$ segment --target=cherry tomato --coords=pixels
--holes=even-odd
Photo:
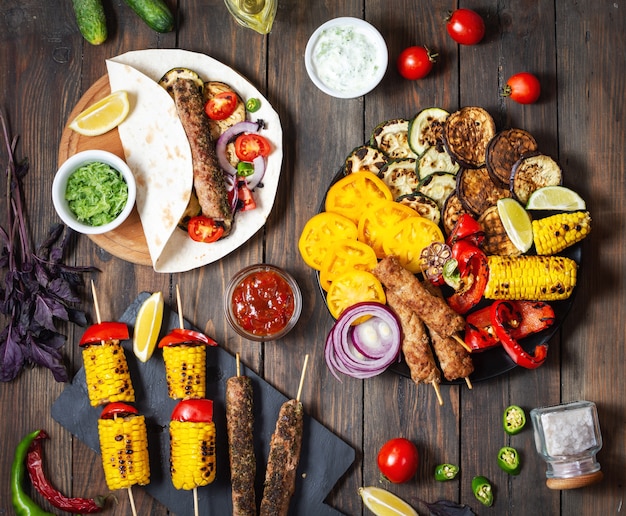
[[[241,211],[246,211],[255,209],[257,206],[252,192],[248,186],[247,182],[244,178],[243,180],[237,180],[238,202],[238,209]]]
[[[102,322],[88,327],[81,338],[79,345],[82,346],[93,343],[111,340],[129,340],[129,331],[127,325],[121,322]]]
[[[448,33],[452,38],[456,42],[463,45],[474,45],[480,42],[483,38],[485,34],[485,25],[481,16],[473,10],[460,8],[450,13],[446,21],[446,28]]]
[[[213,410],[213,404],[212,400],[203,398],[199,399],[187,399],[179,402],[174,409],[170,419],[183,422],[212,422]]]
[[[192,217],[188,223],[188,235],[195,241],[206,243],[211,243],[216,241],[224,234],[224,227],[218,226],[214,220],[205,216],[199,215],[201,216]]]
[[[416,447],[410,440],[403,438],[395,438],[386,442],[379,451],[377,458],[378,467],[385,478],[393,483],[401,483],[406,482],[412,478],[417,471],[419,463],[419,455]]]
[[[426,47],[416,46],[411,46],[402,51],[398,57],[397,62],[397,67],[400,74],[406,79],[411,80],[415,80],[423,78],[428,75],[436,61],[437,54],[431,53]]]
[[[513,100],[521,104],[531,104],[537,101],[540,95],[541,87],[538,78],[532,74],[527,72],[523,72],[514,75],[509,78],[506,85],[503,89],[502,96],[509,97]]]
[[[226,91],[217,94],[206,102],[204,109],[208,117],[214,120],[223,120],[229,117],[236,109],[238,100],[237,96],[234,92]]]
[[[268,140],[259,134],[251,133],[242,133],[235,141],[235,152],[237,156],[241,161],[252,162],[256,157],[260,156],[267,157],[271,151],[271,146]]]

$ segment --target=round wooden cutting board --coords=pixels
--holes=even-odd
[[[121,259],[135,264],[152,266],[152,263],[139,215],[135,207],[126,221],[120,226],[114,230],[103,234],[87,236],[96,244],[111,254]],[[100,136],[84,136],[72,130],[66,125],[63,131],[59,147],[58,162],[59,166],[71,156],[81,151],[91,149],[99,149],[108,151],[115,154],[124,160],[124,153],[118,130],[114,129]],[[89,106],[111,93],[108,78],[106,74],[93,84],[85,93],[71,112],[68,120],[72,121],[75,117]]]

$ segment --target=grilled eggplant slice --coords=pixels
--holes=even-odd
[[[173,97],[172,86],[178,79],[192,80],[198,87],[198,91],[202,92],[204,87],[204,83],[200,76],[194,71],[190,69],[182,67],[174,68],[165,73],[158,83],[161,86]]]
[[[413,209],[421,216],[430,220],[436,224],[439,224],[441,219],[441,212],[435,200],[423,194],[416,192],[417,193],[406,194],[396,199],[396,202],[406,205]]]
[[[395,200],[402,195],[411,193],[416,190],[419,184],[419,179],[416,170],[416,158],[402,158],[404,159],[393,160],[387,163],[381,170],[378,175],[389,188]]]
[[[448,153],[464,168],[479,168],[485,165],[486,150],[489,143],[496,133],[495,121],[487,111],[479,107],[464,107],[448,116],[443,128],[443,138]]]
[[[444,205],[444,207],[441,213],[442,224],[446,235],[450,235],[460,216],[468,212],[464,207],[455,190],[451,195],[449,195]]]
[[[415,158],[416,156],[409,146],[408,137],[408,131],[409,121],[405,119],[393,119],[381,123],[375,127],[370,140],[370,145],[377,148],[385,154],[389,159],[397,159],[410,157]]]
[[[245,105],[240,96],[236,93],[232,87],[225,83],[217,81],[204,82],[203,94],[205,103],[220,93],[231,92],[235,94],[237,98],[237,104],[235,110],[230,116],[223,120],[214,120],[210,119],[209,123],[211,131],[212,140],[216,142],[220,135],[235,124],[246,120],[246,112]]]
[[[527,154],[536,152],[538,147],[536,140],[530,133],[524,130],[515,128],[511,128],[497,133],[492,139],[487,147],[486,156],[486,166],[494,182],[500,186],[507,187],[509,185],[513,166],[521,157]]]
[[[446,199],[456,188],[456,175],[445,172],[434,172],[421,181],[418,187],[417,191],[435,200],[440,210],[443,209]]]
[[[442,145],[435,145],[428,148],[419,158],[417,166],[420,180],[434,172],[447,172],[452,174],[456,174],[460,168],[459,164],[455,162]]]
[[[442,108],[434,107],[421,110],[410,122],[408,130],[408,141],[411,148],[416,155],[420,156],[430,147],[442,144],[443,140],[443,125],[450,113]]]
[[[522,253],[513,243],[508,236],[505,228],[502,222],[496,205],[489,208],[479,217],[478,221],[481,225],[485,233],[485,239],[482,245],[484,251],[488,254],[507,256],[517,256]]]
[[[526,205],[528,199],[533,192],[541,187],[562,185],[562,170],[559,164],[551,157],[540,153],[533,154],[524,156],[515,163],[512,170],[510,182],[510,188],[513,193],[514,197],[518,199],[522,205]]]
[[[496,204],[498,199],[508,197],[512,195],[509,189],[500,187],[494,183],[485,167],[475,169],[462,169],[457,175],[457,194],[465,209],[478,218],[486,209]]]
[[[348,175],[354,172],[364,170],[369,171],[378,175],[381,170],[389,160],[384,153],[376,148],[368,145],[364,145],[354,148],[346,159],[344,171],[345,175]]]

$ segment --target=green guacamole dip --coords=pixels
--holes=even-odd
[[[93,226],[101,226],[114,220],[123,211],[128,199],[128,187],[121,173],[107,164],[99,162],[93,162],[84,165],[76,170],[69,178],[66,188],[65,196],[71,210],[80,222]]]

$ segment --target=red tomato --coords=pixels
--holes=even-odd
[[[212,400],[203,398],[199,399],[188,399],[179,402],[174,409],[170,419],[183,422],[187,421],[192,422],[205,422],[209,423],[212,421],[213,411],[213,404]]]
[[[416,447],[410,440],[403,438],[395,438],[386,442],[379,451],[377,458],[378,467],[385,478],[393,483],[401,483],[406,482],[412,478],[417,471],[419,463],[419,455]]]
[[[129,340],[129,331],[127,325],[121,322],[102,322],[88,327],[81,338],[79,345],[82,346],[88,344],[110,340]]]
[[[237,106],[237,95],[233,92],[221,92],[206,102],[204,109],[208,117],[214,120],[222,120],[228,118],[235,110]]]
[[[271,151],[271,146],[268,140],[259,134],[251,133],[244,133],[237,137],[235,141],[235,153],[240,160],[246,162],[252,162],[256,157],[260,156],[267,157]]]
[[[205,216],[199,215],[201,216],[192,217],[188,223],[188,235],[195,241],[206,243],[211,243],[216,241],[224,234],[224,227],[218,226],[214,220]]]
[[[481,16],[473,10],[460,8],[450,13],[447,19],[446,27],[447,31],[454,41],[463,45],[474,45],[480,42],[483,38],[485,34],[485,25]]]
[[[527,72],[523,72],[514,75],[509,78],[502,92],[502,96],[509,97],[513,100],[521,104],[531,104],[537,101],[540,95],[541,87],[538,78],[532,74]]]
[[[255,209],[257,206],[252,192],[248,186],[247,182],[245,179],[237,181],[238,201],[239,211],[246,211]]]
[[[420,79],[428,75],[432,68],[436,60],[437,55],[430,52],[426,47],[414,46],[407,48],[400,53],[397,60],[397,67],[399,72],[405,79],[412,80]]]

